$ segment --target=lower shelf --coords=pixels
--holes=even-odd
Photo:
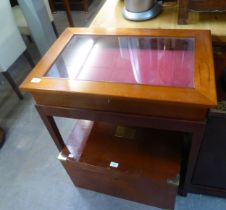
[[[179,183],[180,161],[180,154],[183,134],[177,132],[140,128],[127,128],[105,123],[96,123],[84,120],[78,121],[69,138],[67,146],[68,150],[63,150],[59,156],[62,163],[75,185],[96,191],[155,206],[162,208],[168,208],[173,209]],[[70,154],[66,151],[70,150]]]

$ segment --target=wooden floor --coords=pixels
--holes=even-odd
[[[177,16],[178,8],[176,2],[166,3],[163,6],[163,10],[161,14],[155,18],[151,20],[139,22],[129,21],[123,18],[121,12],[124,5],[123,0],[107,0],[106,2],[95,18],[91,24],[91,27],[105,27],[116,28],[114,27],[123,28],[152,28],[175,29],[207,29],[212,30],[213,40],[217,42],[226,43],[226,13],[204,13],[190,12],[188,22],[190,24],[184,25],[177,25]]]

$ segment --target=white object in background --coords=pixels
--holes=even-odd
[[[23,97],[14,81],[7,70],[8,70],[11,65],[17,60],[19,56],[25,52],[26,48],[26,46],[17,27],[12,13],[11,6],[9,2],[9,0],[1,0],[0,5],[0,24],[1,28],[0,39],[0,71],[3,75],[8,81],[11,85],[21,100]]]
[[[19,5],[21,8],[28,25],[34,41],[41,55],[44,55],[45,53],[56,39],[56,35],[55,34],[45,5],[43,1],[44,0],[18,0]]]
[[[25,43],[24,42],[17,27],[12,13],[11,8],[9,1],[10,0],[1,0],[0,7],[0,24],[1,28],[0,39],[0,72],[7,71],[8,69],[16,60],[26,49]]]
[[[14,13],[15,20],[20,31],[22,35],[31,35],[31,33],[29,29],[28,24],[25,18],[21,8],[19,5],[16,5],[12,7],[13,15]],[[44,3],[47,10],[48,15],[50,20],[52,23],[53,25],[54,18],[53,20],[53,16],[51,12],[48,0],[43,0]]]

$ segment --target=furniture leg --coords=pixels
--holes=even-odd
[[[83,8],[85,12],[88,12],[88,0],[83,0]]]
[[[178,0],[178,24],[187,24],[188,14],[189,0]]]
[[[56,37],[60,37],[59,36],[55,23],[53,22],[55,21],[51,22],[54,32],[56,36]]]
[[[74,27],[74,24],[71,12],[69,2],[68,0],[63,0],[65,11],[66,11],[67,17],[70,27]]]
[[[28,50],[25,50],[23,54],[27,60],[29,64],[32,68],[36,65],[35,64],[31,56],[28,52]]]
[[[0,129],[0,149],[3,145],[4,141],[4,131],[1,127]]]
[[[61,152],[63,148],[67,147],[66,146],[61,135],[54,119],[53,116],[48,116],[45,112],[45,108],[42,107],[38,105],[36,105],[36,108],[43,122],[48,130],[58,149]]]
[[[11,76],[7,71],[3,72],[2,73],[5,78],[9,83],[17,95],[20,100],[24,99],[23,98],[23,96],[19,89],[17,85]]]
[[[49,2],[50,8],[52,13],[56,12],[55,4],[55,0],[49,0]]]
[[[33,41],[30,35],[26,35],[27,38],[30,43],[34,42]]]

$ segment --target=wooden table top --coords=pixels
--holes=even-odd
[[[83,28],[68,28],[52,46],[36,66],[23,83],[20,88],[25,91],[31,92],[38,104],[66,107],[81,108],[112,111],[121,111],[154,115],[158,112],[158,115],[178,118],[197,119],[203,119],[207,109],[216,106],[216,101],[215,80],[213,62],[212,48],[210,31],[204,30],[170,30],[131,29]],[[184,55],[182,60],[187,58],[184,68],[176,65],[179,69],[172,68],[172,72],[170,74],[170,65],[178,64],[175,59],[167,59],[168,56],[173,54],[180,55]],[[167,81],[167,85],[162,84],[160,80],[155,84],[150,83],[140,74],[147,73],[146,68],[149,68],[148,74],[157,71],[155,76],[151,76],[152,80],[159,77]],[[179,72],[178,79],[185,82],[178,85],[171,85],[170,75],[175,75]],[[191,79],[184,81],[183,70],[188,74],[187,67],[190,67],[190,61],[193,69]],[[143,83],[135,82],[130,78],[128,82],[123,82],[125,78],[128,80],[130,71],[135,72],[136,77],[136,81],[141,79]],[[118,67],[123,67],[121,72],[125,72],[126,69],[124,64],[134,66],[124,74],[118,73]],[[76,70],[85,51],[89,52],[82,63],[81,68]],[[85,80],[78,77],[70,77],[78,71],[82,76],[85,70]],[[113,81],[98,79],[114,74],[115,71],[117,75],[113,76]],[[159,64],[152,71],[153,61],[158,61]],[[62,76],[64,69],[68,73],[66,77]],[[157,56],[165,59],[148,59]],[[138,43],[130,49],[131,42]],[[183,51],[180,46],[185,47],[188,51]],[[115,65],[111,62],[117,57]],[[101,40],[108,39],[107,44]],[[94,71],[98,71],[98,74],[92,75]],[[168,112],[166,114],[162,113],[164,109]],[[70,39],[75,35],[77,39]],[[138,59],[142,53],[142,60]],[[172,110],[167,110],[163,107],[167,107]],[[121,58],[126,55],[126,60]],[[153,106],[150,110],[150,102]],[[93,45],[87,48],[90,43]],[[98,56],[102,58],[96,60]],[[53,73],[48,74],[49,70]],[[105,70],[103,74],[102,67]],[[176,42],[176,37],[179,42]],[[190,113],[186,110],[189,109]]]
[[[213,37],[213,41],[221,43],[226,43],[226,13],[204,13],[190,12],[189,14],[188,25],[177,25],[177,19],[178,9],[176,3],[165,3],[163,6],[163,10],[161,14],[155,18],[147,21],[136,22],[127,20],[122,16],[121,12],[124,6],[123,1],[119,0],[106,0],[106,2],[101,9],[89,27],[99,27],[122,28],[141,28],[164,29],[207,29],[211,31]]]

